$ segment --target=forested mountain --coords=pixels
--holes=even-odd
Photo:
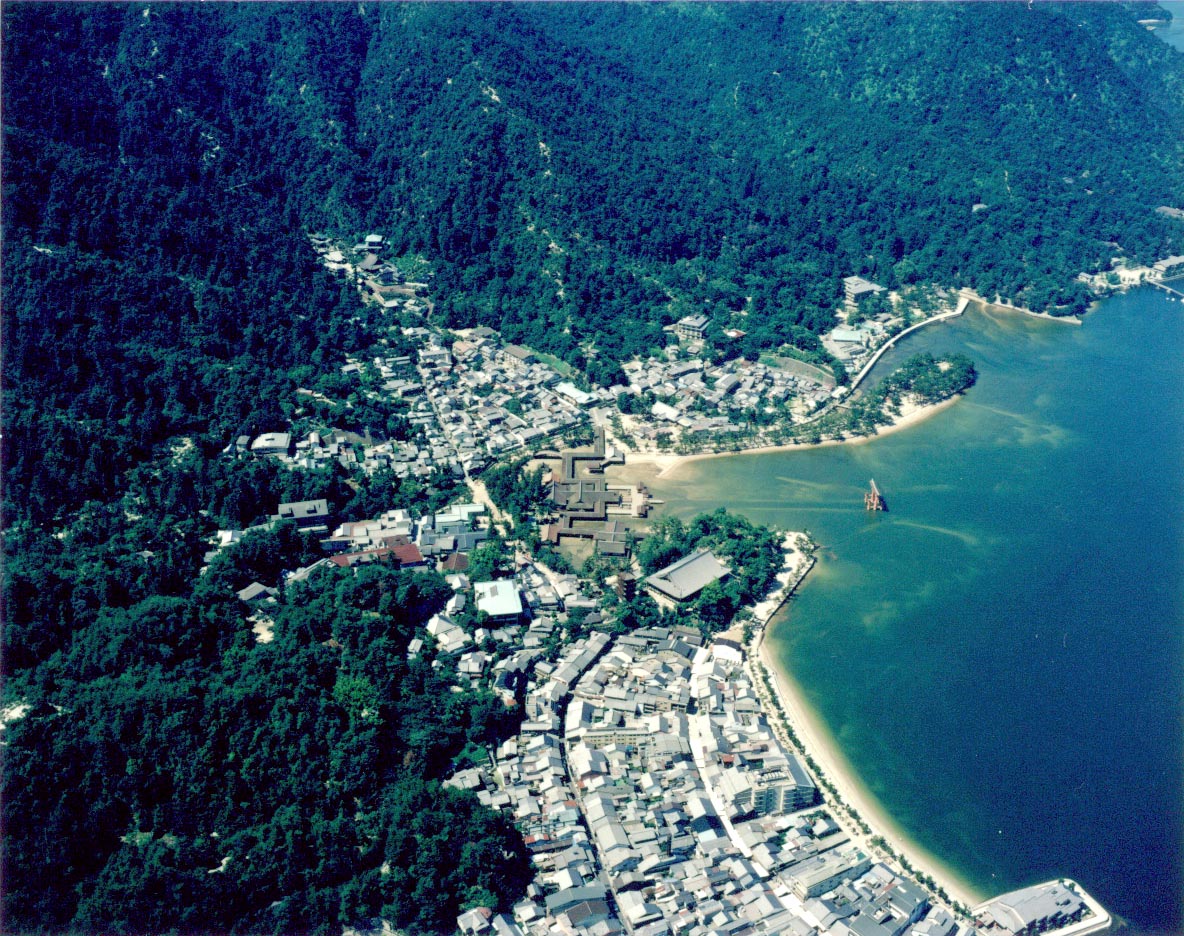
[[[220,524],[244,526],[282,501],[327,495],[366,511],[421,497],[419,489],[352,490],[344,482],[216,456],[235,436],[287,426],[296,392],[376,341],[381,312],[317,263],[305,235],[316,230],[348,244],[367,231],[385,235],[392,256],[423,258],[440,324],[497,326],[506,338],[559,356],[605,386],[618,378],[622,361],[665,345],[663,327],[692,310],[745,331],[744,354],[788,343],[810,350],[833,321],[843,276],[859,273],[888,286],[934,282],[1073,311],[1087,300],[1075,273],[1100,268],[1119,251],[1142,261],[1184,251],[1184,226],[1153,209],[1184,206],[1184,60],[1136,23],[1144,4],[96,4],[10,2],[2,15],[2,228],[4,702],[28,706],[4,731],[4,931],[320,932],[381,913],[412,931],[446,930],[457,906],[508,900],[523,883],[522,842],[473,803],[435,783],[466,745],[486,743],[508,729],[484,693],[451,694],[448,674],[406,661],[406,641],[445,596],[439,580],[378,571],[320,579],[286,597],[275,617],[275,643],[257,647],[233,591],[256,577],[273,584],[306,547],[288,528],[253,536],[198,580],[205,538]]]
[[[301,234],[313,228],[351,240],[364,230],[384,233],[397,255],[420,254],[434,267],[437,307],[445,323],[495,325],[509,338],[561,356],[604,385],[618,378],[620,361],[664,344],[661,327],[692,309],[745,329],[750,350],[792,342],[811,349],[832,319],[842,277],[857,272],[889,286],[918,281],[971,286],[1041,308],[1085,303],[1076,272],[1097,269],[1120,249],[1143,260],[1184,250],[1184,226],[1153,208],[1184,203],[1184,61],[1135,22],[1142,8],[1106,4],[778,5],[92,5],[15,3],[4,9],[4,227],[7,465],[15,501],[46,505],[60,487],[40,463],[71,465],[86,496],[111,496],[121,471],[177,431],[208,430],[219,438],[275,420],[293,369],[314,366],[356,342],[366,312],[314,265]],[[103,466],[92,471],[94,433],[103,436]]]

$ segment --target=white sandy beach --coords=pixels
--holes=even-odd
[[[657,452],[628,452],[625,457],[625,466],[640,465],[652,465],[658,468],[657,477],[666,477],[672,474],[682,465],[699,460],[734,456],[743,454],[798,451],[829,446],[864,444],[919,423],[956,402],[960,396],[954,396],[942,402],[926,406],[903,404],[900,413],[891,424],[880,427],[875,435],[835,440],[831,439],[816,443],[798,443],[755,447],[736,451],[713,452],[685,455]]]
[[[848,824],[853,838],[870,851],[870,838],[878,836],[884,839],[896,854],[905,856],[914,869],[930,876],[946,893],[950,899],[971,908],[986,898],[974,891],[936,858],[911,840],[871,794],[861,784],[829,733],[806,702],[799,687],[787,674],[763,637],[759,642],[758,660],[768,672],[792,727],[802,745],[837,791],[841,800],[856,813],[871,830],[871,836],[864,836]]]

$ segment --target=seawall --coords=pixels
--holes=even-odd
[[[867,362],[853,381],[850,388],[850,392],[854,392],[884,354],[900,340],[915,331],[929,324],[961,316],[964,312],[970,300],[967,296],[961,296],[957,305],[954,310],[933,316],[911,326],[900,332],[878,349],[871,359]]]

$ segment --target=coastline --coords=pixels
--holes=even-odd
[[[1037,312],[1025,307],[1015,305],[999,299],[989,300],[968,287],[960,290],[960,295],[986,308],[996,308],[1019,313],[1035,318],[1066,324],[1082,325],[1083,321],[1080,317],[1072,315],[1064,316],[1056,316],[1043,312]]]
[[[651,465],[658,468],[657,477],[662,478],[668,477],[685,464],[702,460],[750,454],[799,451],[838,445],[862,445],[917,424],[955,403],[962,395],[957,394],[941,402],[926,406],[903,407],[902,412],[891,424],[880,427],[874,435],[843,439],[829,439],[814,443],[796,443],[760,446],[734,451],[706,452],[683,455],[678,454],[646,451],[625,453],[625,466]]]
[[[860,837],[865,842],[876,836],[884,839],[893,852],[905,859],[915,870],[933,879],[954,903],[972,909],[1003,895],[1001,891],[988,894],[960,877],[958,872],[910,838],[851,766],[830,730],[795,679],[791,667],[777,658],[783,648],[777,637],[792,634],[787,628],[809,623],[789,616],[792,610],[761,630],[752,642],[749,659],[757,686],[766,700],[766,714],[774,725],[782,721],[775,705],[769,703],[766,688],[772,688],[802,749],[817,763],[821,773],[837,792],[826,797],[828,803],[840,802],[855,811],[872,832]],[[858,439],[832,440],[821,443],[755,447],[735,452],[706,452],[682,456],[671,453],[643,452],[627,454],[626,463],[646,470],[647,476],[669,477],[685,462],[749,452],[776,452],[874,440],[875,435]],[[1036,314],[1026,310],[983,301],[981,305],[998,311],[997,319],[1008,319],[1007,313],[1021,312],[1024,316],[1080,325],[1082,321]],[[1090,932],[1109,924],[1111,918],[1101,904],[1089,897],[1088,904],[1096,916],[1082,932]],[[885,434],[902,429],[953,403],[954,397],[926,413],[910,414],[910,418],[879,430]],[[770,631],[773,638],[772,649],[764,644]],[[843,806],[835,806],[836,816],[846,811]],[[918,823],[915,828],[924,831],[927,827]]]
[[[947,866],[912,840],[863,784],[785,666],[777,658],[766,640],[772,628],[786,622],[774,615],[758,632],[749,648],[749,660],[765,672],[791,728],[799,740],[803,753],[813,759],[824,779],[832,785],[842,806],[828,800],[854,839],[871,854],[875,850],[870,841],[875,836],[883,839],[895,855],[906,860],[916,874],[925,874],[946,893],[948,900],[969,909],[990,898],[976,891]],[[938,403],[926,406],[906,405],[890,425],[880,427],[875,435],[817,442],[761,446],[733,452],[707,452],[684,455],[658,452],[628,452],[625,457],[625,468],[647,466],[658,469],[657,477],[667,477],[689,462],[754,453],[788,452],[840,445],[863,445],[883,436],[909,428],[953,405],[963,394],[957,394]],[[865,835],[846,815],[849,809],[872,831]],[[777,729],[775,712],[769,712],[770,723]],[[784,736],[782,742],[794,747]],[[793,590],[802,585],[799,579]]]
[[[757,635],[749,649],[750,661],[758,663],[766,674],[790,727],[797,737],[802,753],[813,760],[821,777],[832,785],[837,795],[828,794],[827,801],[838,819],[846,825],[851,836],[869,853],[880,853],[870,842],[875,836],[883,839],[898,859],[906,859],[915,874],[926,874],[946,895],[948,901],[969,909],[990,898],[978,892],[946,865],[911,839],[860,780],[816,712],[809,704],[801,687],[771,649],[766,638],[774,625],[771,620]],[[865,835],[847,815],[853,811],[871,832]],[[782,738],[782,742],[793,748],[788,738]],[[770,723],[777,727],[772,713]],[[783,616],[778,623],[786,623]]]

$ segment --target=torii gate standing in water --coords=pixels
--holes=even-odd
[[[870,490],[864,494],[865,508],[870,511],[881,511],[885,509],[883,498],[876,485],[874,478],[870,482]]]

